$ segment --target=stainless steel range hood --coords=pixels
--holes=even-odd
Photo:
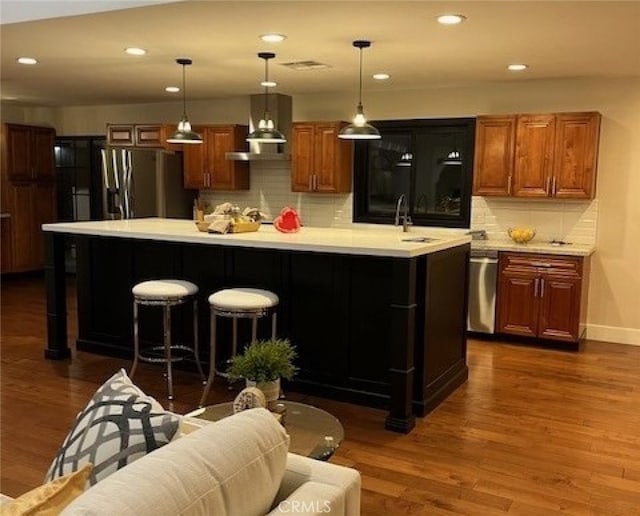
[[[231,160],[241,161],[290,160],[289,150],[289,143],[277,144],[249,142],[249,152],[227,152],[225,155],[226,159]],[[289,140],[292,117],[292,97],[280,94],[269,94],[269,113],[276,126]],[[250,132],[257,126],[260,120],[264,116],[265,100],[264,95],[260,94],[250,95],[250,118],[249,120]]]

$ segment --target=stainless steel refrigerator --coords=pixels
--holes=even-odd
[[[122,219],[152,217],[181,218],[193,218],[193,201],[198,192],[191,190],[186,190],[183,185],[182,159],[180,155],[160,150],[108,148],[102,150],[103,203],[105,219]]]

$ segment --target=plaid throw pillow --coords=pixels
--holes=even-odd
[[[73,426],[56,455],[45,477],[45,481],[49,481],[77,470],[88,463],[93,463],[93,468],[87,485],[92,485],[137,459],[171,441],[179,427],[179,416],[167,411],[153,398],[148,396],[132,383],[125,371],[123,368],[98,389],[86,407],[78,415]]]

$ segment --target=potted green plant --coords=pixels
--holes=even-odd
[[[228,372],[231,379],[245,378],[247,387],[255,386],[264,392],[267,402],[278,400],[280,392],[280,378],[291,379],[297,370],[292,361],[298,356],[295,348],[288,339],[270,339],[268,340],[257,340],[246,346],[242,354],[232,357]]]

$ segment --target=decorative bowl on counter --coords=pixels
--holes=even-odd
[[[533,239],[536,234],[536,230],[534,228],[526,227],[514,227],[507,230],[509,237],[515,242],[520,244],[524,244],[528,242]]]

